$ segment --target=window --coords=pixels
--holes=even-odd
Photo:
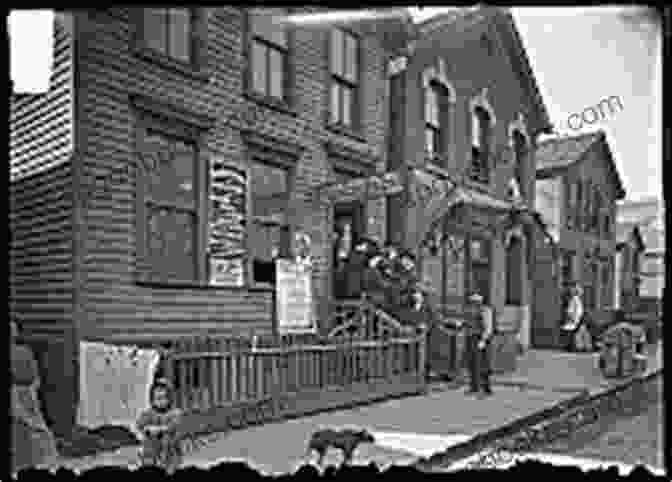
[[[576,186],[576,203],[574,207],[575,217],[574,222],[574,226],[577,231],[581,231],[583,224],[583,216],[582,212],[583,206],[583,184],[579,181],[577,181]]]
[[[140,251],[150,272],[149,278],[153,281],[195,281],[201,278],[199,267],[198,249],[200,238],[199,222],[200,218],[198,193],[203,181],[198,181],[204,170],[198,167],[196,146],[187,140],[148,128],[142,131],[146,153],[147,173],[142,183],[143,231],[139,239],[144,240],[145,246]]]
[[[566,182],[566,194],[567,192],[566,201],[566,224],[568,229],[573,229],[575,225],[575,211],[577,195],[577,185],[572,182]]]
[[[250,14],[251,46],[251,63],[251,87],[253,92],[280,100],[286,99],[286,77],[288,48],[287,35],[283,24],[279,23],[280,13],[269,11]]]
[[[522,268],[523,244],[519,238],[513,237],[510,241],[510,243],[506,250],[506,300],[504,304],[522,306],[522,290],[524,285]]]
[[[425,145],[426,151],[430,159],[434,160],[435,156],[442,154],[443,148],[441,127],[440,102],[440,95],[439,87],[436,83],[431,83],[425,89]]]
[[[489,151],[490,133],[491,127],[489,114],[481,107],[476,107],[472,114],[472,155],[470,176],[474,181],[485,183],[489,182]]]
[[[255,160],[250,163],[249,169],[251,202],[251,224],[248,236],[248,247],[252,264],[252,279],[254,283],[275,283],[275,258],[289,256],[290,246],[290,231],[287,216],[290,188],[290,171],[285,167],[259,162]]]
[[[590,230],[594,232],[599,234],[599,218],[601,210],[601,195],[598,189],[593,189],[593,199],[591,207],[590,216]]]
[[[521,190],[525,189],[524,178],[524,174],[527,151],[526,141],[524,136],[516,129],[513,133],[513,147],[515,159],[514,175],[518,185]],[[525,195],[524,190],[521,195]]]
[[[562,282],[566,284],[567,283],[573,280],[573,274],[574,270],[573,268],[574,258],[574,254],[569,252],[564,252],[561,257],[561,270]]]
[[[356,115],[358,80],[359,74],[358,51],[358,41],[355,36],[341,29],[331,29],[330,56],[331,89],[330,96],[330,120],[333,123],[352,127],[358,120]]]
[[[612,304],[610,297],[611,291],[610,287],[610,283],[611,261],[607,261],[602,264],[601,275],[601,286],[602,290],[601,297],[601,303],[604,308],[609,308]]]
[[[155,51],[175,59],[188,63],[193,62],[192,35],[194,16],[193,9],[177,8],[145,8],[143,12],[143,36],[146,46]]]

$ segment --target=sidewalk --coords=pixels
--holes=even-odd
[[[434,386],[427,395],[386,401],[381,403],[258,426],[223,434],[214,442],[185,458],[186,465],[206,466],[228,460],[245,460],[260,471],[267,473],[285,473],[294,470],[306,461],[305,452],[308,439],[315,430],[325,426],[334,427],[352,426],[367,427],[377,438],[376,444],[360,447],[356,453],[354,464],[367,464],[372,461],[383,467],[393,464],[406,464],[464,442],[477,434],[487,432],[513,421],[572,398],[585,391],[594,392],[602,390],[612,384],[604,380],[597,369],[596,354],[571,354],[532,350],[520,358],[518,368],[514,374],[495,376],[494,381],[495,396],[481,399],[464,395],[464,388],[450,389]],[[137,447],[127,447],[115,452],[64,462],[65,467],[83,469],[101,465],[113,465],[134,466]],[[650,352],[649,370],[662,366],[662,347]],[[335,451],[327,456],[326,463],[333,464],[340,462],[340,455]]]

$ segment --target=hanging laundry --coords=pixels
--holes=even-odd
[[[130,346],[116,346],[102,343],[80,342],[80,401],[78,413],[78,424],[93,429],[104,425],[113,426],[124,426],[134,431],[137,418],[148,406],[148,394],[160,357],[156,350],[148,350]]]

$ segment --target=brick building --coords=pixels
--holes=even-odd
[[[478,291],[494,309],[496,329],[494,363],[496,371],[514,367],[518,344],[529,346],[531,291],[531,275],[534,269],[532,238],[535,234],[534,195],[534,152],[537,135],[550,129],[550,123],[511,13],[502,8],[478,7],[437,16],[416,26],[415,38],[390,66],[390,131],[388,171],[400,172],[407,189],[403,194],[390,196],[387,219],[390,238],[415,251],[419,258],[423,278],[433,289],[433,297],[447,317],[463,317],[466,298],[471,292]]]
[[[559,279],[556,288],[535,299],[540,312],[549,307],[553,308],[546,316],[537,318],[540,344],[556,346],[559,339],[559,329],[562,317],[562,305],[550,303],[549,299],[563,297],[568,283],[577,282],[582,286],[585,315],[600,323],[610,317],[613,306],[613,269],[616,250],[616,201],[624,198],[625,192],[604,131],[599,131],[571,137],[557,137],[541,142],[536,153],[537,181],[558,180],[561,194],[558,235]]]
[[[47,95],[13,98],[11,114],[11,314],[18,319],[41,359],[50,419],[72,423],[76,403],[78,339],[93,339],[114,342],[161,342],[200,332],[210,334],[263,334],[273,332],[273,257],[288,252],[295,232],[311,236],[318,319],[323,323],[329,311],[334,216],[360,213],[360,234],[385,238],[385,186],[375,200],[360,196],[339,204],[347,193],[340,192],[327,203],[316,202],[316,188],[385,170],[387,108],[385,83],[388,54],[383,48],[383,29],[406,28],[398,21],[322,26],[297,26],[279,21],[295,11],[224,7],[218,8],[160,9],[113,8],[57,14],[52,83]]]

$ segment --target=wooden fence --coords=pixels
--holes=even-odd
[[[177,341],[164,355],[160,371],[175,384],[177,406],[185,411],[189,431],[204,432],[234,428],[284,417],[296,416],[328,409],[370,402],[390,397],[423,392],[425,388],[426,333],[422,330],[412,336],[365,340],[334,338],[330,342],[319,344],[298,344],[263,347],[241,340],[196,339]]]

